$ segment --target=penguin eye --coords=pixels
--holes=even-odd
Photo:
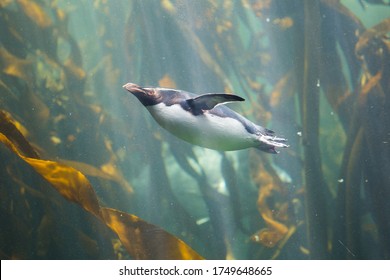
[[[154,98],[155,99],[157,99],[161,97],[161,95],[159,91],[154,89],[150,91],[149,90],[148,95]]]
[[[150,96],[154,96],[155,94],[155,90],[153,89],[151,90],[146,91],[147,95]]]

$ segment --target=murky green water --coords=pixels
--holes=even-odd
[[[2,259],[192,259],[388,259],[390,255],[390,84],[389,1],[383,1],[228,1],[207,0],[90,1],[2,0],[0,4],[0,206],[0,254]],[[287,138],[290,146],[276,154],[267,154],[253,148],[239,151],[221,152],[192,145],[177,138],[161,128],[137,99],[121,87],[128,82],[149,87],[175,88],[195,93],[233,93],[246,99],[228,106],[254,122],[275,131],[278,136]]]

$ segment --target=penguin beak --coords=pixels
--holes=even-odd
[[[128,91],[136,95],[137,93],[140,94],[147,94],[144,89],[137,85],[137,84],[132,83],[128,83],[124,85],[123,84],[123,89],[124,88]]]
[[[123,84],[123,88],[134,95],[144,106],[148,106],[152,105],[157,104],[160,97],[159,92],[157,91],[153,88],[143,88],[136,84],[132,83],[128,83],[124,85]]]

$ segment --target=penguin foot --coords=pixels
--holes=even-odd
[[[275,154],[280,153],[274,148],[285,148],[289,147],[289,145],[284,143],[288,142],[287,141],[287,139],[274,136],[266,135],[261,135],[258,139],[261,144],[257,147],[259,149],[265,152]]]

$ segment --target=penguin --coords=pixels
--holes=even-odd
[[[222,93],[210,93],[199,95],[180,90],[164,88],[156,88],[142,87],[133,83],[128,83],[122,86],[125,89],[137,98],[148,111],[159,125],[174,135],[183,140],[195,145],[215,150],[224,151],[230,151],[246,149],[253,147],[265,152],[275,154],[279,152],[274,148],[284,148],[288,147],[286,139],[275,136],[273,131],[258,125],[257,125],[223,104],[231,102],[238,102],[246,100],[238,95]]]

